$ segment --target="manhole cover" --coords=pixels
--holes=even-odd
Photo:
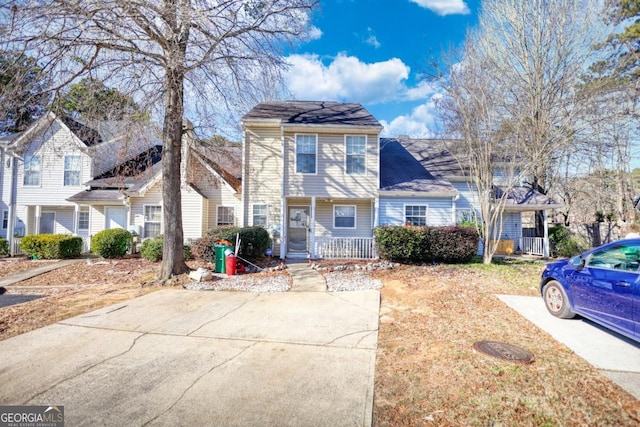
[[[534,361],[534,356],[527,351],[519,347],[502,342],[490,341],[480,341],[473,344],[474,349],[480,352],[493,357],[518,363],[530,363]]]
[[[42,297],[42,295],[13,294],[8,294],[4,293],[6,294],[0,295],[0,308],[22,303],[37,299]]]

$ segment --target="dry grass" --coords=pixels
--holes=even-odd
[[[406,267],[378,274],[386,286],[381,290],[382,298],[375,390],[374,417],[376,426],[634,426],[640,424],[640,405],[637,400],[597,372],[594,368],[509,308],[493,295],[500,294],[537,295],[537,286],[542,264],[513,264],[509,265],[493,265]],[[502,341],[524,348],[536,356],[535,362],[528,365],[515,364],[486,356],[473,350],[473,343],[482,340]]]
[[[379,341],[375,379],[374,424],[379,426],[640,426],[640,403],[566,348],[496,299],[495,294],[537,295],[538,278],[543,264],[512,263],[507,265],[429,266],[406,266],[376,273],[376,278],[383,280]],[[75,264],[20,283],[12,292],[45,294],[46,298],[0,309],[0,339],[4,339],[57,321],[160,289],[156,286],[140,286],[153,280],[157,265],[140,259]],[[503,341],[524,348],[536,356],[535,362],[528,365],[517,365],[474,352],[473,343],[481,340]],[[0,275],[7,274],[11,267],[0,263]],[[14,264],[16,271],[37,264],[26,265]]]

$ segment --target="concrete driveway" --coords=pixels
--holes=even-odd
[[[640,344],[637,343],[581,317],[577,317],[573,319],[560,319],[555,317],[548,312],[541,297],[532,297],[508,295],[499,295],[498,298],[558,341],[565,345],[596,368],[602,373],[638,399],[640,399]]]
[[[102,309],[3,341],[0,345],[0,405],[64,405],[67,425],[201,425],[224,426],[371,426],[380,296],[378,291],[332,293],[322,292],[296,292],[265,294],[165,290]]]

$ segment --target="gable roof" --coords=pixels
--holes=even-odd
[[[241,192],[242,174],[242,148],[240,145],[228,146],[218,146],[194,141],[190,143],[191,153],[195,155],[197,160],[205,164],[211,171],[225,182],[237,192]]]
[[[87,147],[97,145],[103,142],[101,135],[98,131],[68,116],[61,115],[56,117],[68,127],[70,131],[76,135]]]
[[[255,121],[273,121],[286,125],[326,125],[359,126],[370,127],[374,130],[382,130],[381,124],[360,103],[346,103],[323,101],[270,101],[260,103],[242,117],[243,123]]]

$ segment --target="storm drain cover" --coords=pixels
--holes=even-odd
[[[480,352],[493,357],[513,362],[526,364],[534,361],[534,356],[527,351],[519,347],[506,343],[494,341],[488,341],[480,341],[473,344],[474,349]]]
[[[4,294],[0,296],[0,307],[7,307],[13,305],[22,303],[37,299],[42,297],[42,295],[14,294]]]

